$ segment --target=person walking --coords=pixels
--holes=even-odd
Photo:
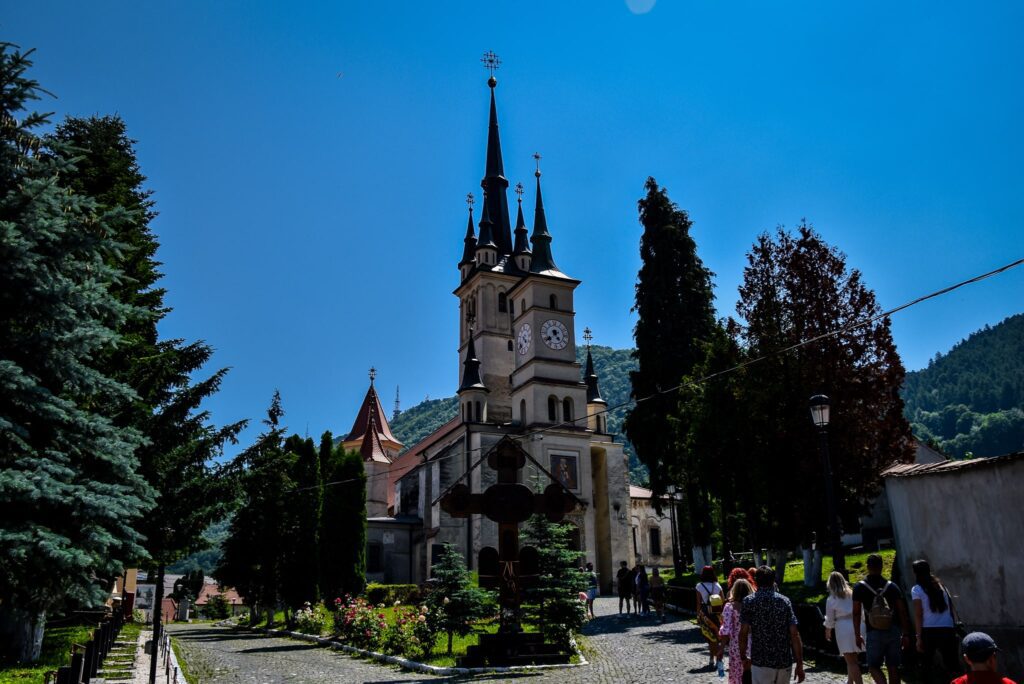
[[[858,656],[864,649],[857,645],[853,621],[853,608],[852,589],[843,575],[834,571],[830,576],[827,584],[828,592],[824,623],[826,640],[830,641],[834,640],[840,653],[846,662],[848,684],[862,684],[863,680]]]
[[[951,684],[1017,684],[1012,680],[999,674],[996,653],[1000,650],[993,639],[988,634],[981,632],[973,632],[966,635],[962,641],[963,656],[969,668],[967,673],[954,680]]]
[[[900,684],[901,651],[909,645],[909,619],[903,593],[897,585],[883,577],[883,562],[880,554],[870,554],[866,560],[867,576],[853,587],[853,622],[857,648],[866,646],[868,668],[876,684],[887,684],[886,674],[882,669],[884,665],[888,674],[888,684]],[[862,616],[866,616],[866,635],[862,634],[861,627]]]
[[[649,597],[649,579],[645,567],[643,563],[638,563],[634,571],[635,575],[635,605],[636,613],[646,616],[650,614]]]
[[[725,603],[723,590],[717,579],[713,566],[703,566],[701,573],[701,580],[696,589],[696,609],[698,622],[709,649],[709,667],[714,668],[721,665],[721,657],[718,641],[721,617]]]
[[[751,671],[752,684],[789,684],[791,673],[799,684],[805,680],[801,639],[797,628],[798,622],[789,599],[775,590],[775,570],[764,564],[756,570],[754,577],[757,587],[754,593],[744,598],[741,604],[739,647],[744,669]]]
[[[588,581],[586,608],[588,616],[591,618],[595,617],[594,612],[594,602],[598,594],[598,577],[594,569],[593,563],[589,562],[585,564]]]
[[[654,606],[656,614],[663,624],[665,620],[664,613],[665,597],[666,591],[665,584],[659,569],[654,567],[649,581],[651,596]]]
[[[959,666],[958,649],[958,640],[955,630],[955,619],[951,597],[938,578],[932,574],[929,563],[924,560],[917,560],[912,565],[915,583],[911,590],[916,629],[916,650],[920,655],[921,676],[924,684],[935,682],[949,682],[951,673],[960,674],[963,669]],[[936,652],[941,657],[944,672],[933,678],[934,664]]]
[[[616,575],[617,591],[619,598],[619,614],[621,615],[623,611],[623,604],[625,604],[625,611],[628,616],[631,612],[631,604],[634,591],[634,578],[631,570],[629,569],[627,561],[624,560],[620,562],[620,567]]]
[[[719,656],[720,660],[727,649],[729,662],[728,668],[729,684],[751,684],[751,672],[744,669],[740,654],[739,639],[741,629],[740,616],[742,600],[754,592],[752,583],[743,577],[738,577],[733,581],[734,570],[730,575],[730,582],[729,599],[724,607],[719,635]],[[750,651],[749,636],[746,650]],[[747,570],[737,569],[746,574]]]

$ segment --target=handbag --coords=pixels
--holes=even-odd
[[[943,585],[943,591],[945,592],[954,622],[954,631],[960,641],[968,634],[968,628],[960,619],[959,613],[956,609],[950,593]]]

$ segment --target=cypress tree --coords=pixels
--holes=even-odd
[[[290,607],[299,608],[304,602],[317,603],[320,599],[320,529],[323,499],[323,483],[321,478],[318,451],[312,439],[292,435],[285,443],[285,449],[294,460],[292,478],[296,488],[289,496],[289,537],[285,575],[287,579],[283,587],[283,598]]]
[[[139,473],[135,451],[144,440],[138,429],[117,419],[137,399],[131,389],[105,371],[101,360],[118,346],[120,326],[142,314],[138,307],[117,298],[112,291],[123,278],[118,269],[116,235],[130,217],[120,208],[106,210],[62,184],[75,172],[60,140],[39,138],[33,130],[48,120],[45,115],[24,111],[28,101],[40,98],[40,85],[26,76],[30,55],[6,43],[0,45],[0,309],[0,497],[0,621],[9,633],[0,641],[18,661],[38,659],[45,614],[69,602],[97,606],[107,597],[103,579],[118,574],[127,562],[145,555],[135,523],[153,504],[153,490]]]
[[[640,248],[642,264],[636,285],[634,311],[639,315],[634,330],[636,348],[633,354],[639,368],[631,373],[632,397],[639,401],[626,417],[624,427],[639,459],[649,469],[651,486],[658,502],[668,484],[680,479],[694,457],[678,439],[671,418],[676,412],[677,397],[660,393],[679,384],[705,356],[704,343],[712,337],[716,328],[713,305],[712,272],[703,265],[690,232],[692,225],[687,213],[672,202],[664,189],[652,178],[647,178],[645,197],[638,202],[640,222],[643,226]],[[710,557],[710,528],[709,511],[705,506],[706,484],[691,477],[687,479],[687,499],[696,563],[706,554]]]
[[[345,451],[340,445],[334,446],[330,432],[325,432],[321,439],[320,452],[321,464],[325,463],[323,508],[321,531],[321,586],[323,596],[328,600],[362,593],[365,587],[366,557],[366,476],[362,459],[358,453]]]

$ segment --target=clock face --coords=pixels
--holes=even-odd
[[[562,322],[552,319],[544,322],[541,328],[541,337],[547,346],[553,349],[558,350],[564,349],[568,343],[568,332],[567,328]]]
[[[530,324],[523,324],[517,336],[517,350],[520,355],[525,355],[529,349],[532,339],[532,330]]]

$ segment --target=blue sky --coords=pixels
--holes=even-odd
[[[467,192],[478,193],[484,165],[487,94],[480,53],[492,48],[503,60],[497,92],[506,175],[529,186],[535,150],[543,155],[545,205],[557,264],[582,282],[576,301],[578,331],[589,324],[598,344],[631,346],[633,284],[639,264],[636,202],[651,174],[691,216],[701,256],[716,275],[719,311],[731,314],[747,250],[759,232],[806,218],[850,259],[886,308],[1024,256],[1024,51],[1024,4],[739,2],[660,0],[645,14],[623,2],[411,3],[8,2],[0,19],[0,38],[37,49],[34,76],[59,98],[42,104],[58,116],[118,113],[126,120],[160,212],[156,223],[172,313],[162,326],[165,335],[205,339],[217,349],[213,364],[232,367],[222,392],[209,403],[218,421],[261,417],[275,387],[282,391],[289,426],[298,432],[347,431],[366,388],[368,366],[378,367],[378,386],[388,405],[398,384],[404,406],[453,393],[458,381],[455,297]],[[907,368],[916,369],[978,328],[1024,310],[1024,267],[896,315],[893,332]]]

